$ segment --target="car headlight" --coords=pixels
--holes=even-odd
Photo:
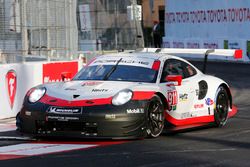
[[[29,97],[28,98],[29,102],[34,103],[41,99],[45,93],[46,92],[46,88],[44,87],[38,87],[40,88],[36,88],[32,89],[30,93],[29,92]]]
[[[131,90],[126,89],[124,90],[123,90],[119,92],[113,97],[112,102],[113,105],[122,105],[126,103],[132,98],[133,94]]]

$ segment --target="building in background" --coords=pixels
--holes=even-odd
[[[128,16],[132,5],[133,6],[138,6],[136,0],[78,0],[78,22],[79,44],[79,50],[108,50],[131,49],[135,49],[139,47],[143,47],[143,37],[141,25],[141,18],[136,18],[134,19]],[[141,15],[140,11],[134,10],[135,14]]]
[[[155,21],[159,21],[160,23],[162,34],[163,37],[164,33],[165,27],[164,29],[165,23],[164,25],[165,17],[165,0],[141,0],[143,15],[143,25],[144,33],[145,45],[146,47],[150,47],[153,46],[153,38],[152,34],[153,22]]]

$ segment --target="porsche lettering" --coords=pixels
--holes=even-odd
[[[92,92],[107,92],[109,90],[107,89],[92,89]]]

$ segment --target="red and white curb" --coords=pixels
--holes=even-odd
[[[17,130],[16,129],[16,121],[11,121],[7,122],[3,123],[4,122],[0,123],[0,132],[4,132]]]
[[[49,154],[66,152],[78,150],[84,150],[96,147],[125,143],[124,142],[115,142],[111,141],[113,142],[95,142],[87,143],[89,142],[69,143],[26,143],[14,145],[0,147],[0,160],[7,160],[12,159],[23,158],[33,156],[44,155]]]

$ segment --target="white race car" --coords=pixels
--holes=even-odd
[[[61,136],[91,138],[111,138],[115,139],[126,138],[153,137],[158,137],[162,132],[164,128],[185,128],[207,124],[213,124],[218,127],[224,126],[228,118],[236,114],[237,110],[233,105],[232,96],[228,84],[217,77],[206,75],[184,59],[174,56],[175,53],[199,54],[203,52],[206,56],[209,54],[216,54],[238,58],[242,57],[242,51],[236,50],[216,50],[192,49],[165,49],[164,53],[148,53],[144,50],[144,52],[122,53],[98,56],[87,65],[80,70],[71,81],[45,84],[30,89],[25,97],[22,109],[17,115],[17,127],[20,132],[31,134],[38,136]]]

